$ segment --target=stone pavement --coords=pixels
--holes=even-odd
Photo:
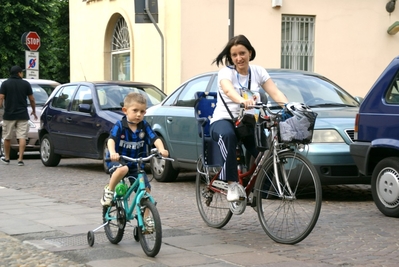
[[[95,229],[98,225],[99,210],[75,204],[65,204],[18,190],[1,187],[0,194],[3,204],[0,213],[0,266],[91,266],[95,267],[106,266],[197,266],[205,265],[216,266],[246,266],[245,261],[256,256],[258,263],[252,262],[252,266],[269,264],[279,262],[292,263],[293,259],[277,256],[250,248],[245,245],[229,244],[210,235],[202,235],[198,233],[185,233],[173,234],[167,226],[163,226],[164,236],[160,256],[153,258],[149,258],[144,255],[139,244],[134,242],[131,232],[127,233],[123,241],[117,246],[106,244],[104,232],[96,232],[95,236],[101,247],[99,251],[106,250],[99,254],[96,242],[92,249],[88,246],[85,233],[89,230]],[[76,262],[53,252],[67,252],[71,250],[87,250],[86,256],[90,258],[85,264]],[[32,240],[21,241],[14,237],[19,235],[32,236]]]
[[[12,163],[8,166],[0,165],[0,196],[3,205],[0,211],[0,266],[90,266],[94,267],[107,266],[273,266],[281,267],[290,266],[396,266],[399,253],[399,233],[396,227],[398,219],[385,217],[376,208],[371,198],[369,186],[335,186],[323,188],[323,206],[319,220],[313,232],[301,243],[294,245],[284,245],[273,242],[262,230],[255,212],[249,207],[242,216],[234,216],[228,224],[221,229],[208,228],[201,218],[196,207],[193,176],[181,177],[175,183],[164,183],[152,182],[152,194],[158,202],[157,206],[161,216],[163,231],[163,241],[160,253],[154,258],[147,257],[142,250],[140,244],[134,241],[132,234],[132,227],[127,227],[122,241],[117,245],[112,245],[101,230],[95,233],[95,242],[93,247],[88,246],[86,238],[87,232],[101,225],[101,207],[99,203],[103,186],[109,179],[101,170],[101,162],[81,159],[63,159],[57,168],[45,168],[38,159],[27,159],[24,167],[19,167]]]

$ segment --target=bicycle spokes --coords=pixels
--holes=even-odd
[[[301,241],[311,232],[317,221],[321,207],[321,186],[316,171],[306,158],[301,155],[289,151],[279,154],[280,161],[276,163],[271,160],[267,161],[263,166],[259,175],[255,193],[258,213],[262,226],[266,233],[276,242],[288,244],[294,244]]]

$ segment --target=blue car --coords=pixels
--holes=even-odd
[[[399,57],[395,57],[382,73],[369,91],[361,105],[356,119],[355,130],[355,141],[350,146],[350,152],[361,173],[365,175],[371,175],[371,188],[373,199],[378,209],[385,215],[391,217],[399,217],[399,108]]]
[[[88,158],[95,159],[103,159],[107,150],[106,143],[109,133],[115,122],[121,119],[123,115],[122,108],[124,97],[129,93],[134,92],[138,92],[145,95],[147,99],[147,106],[150,107],[161,103],[167,95],[152,84],[135,82],[106,81],[108,82],[81,82],[69,83],[58,86],[53,92],[43,107],[40,119],[41,120],[39,132],[40,144],[40,154],[42,163],[46,166],[57,166],[63,156]],[[108,171],[105,161],[103,160],[104,171]]]
[[[318,114],[313,139],[308,151],[303,151],[315,166],[323,184],[366,184],[370,183],[370,178],[360,174],[349,152],[349,146],[353,140],[355,116],[359,109],[360,100],[352,96],[339,86],[328,79],[315,73],[280,69],[267,69],[273,80],[281,91],[285,93],[290,102],[302,102],[307,104]],[[145,117],[148,122],[152,124],[153,128],[163,141],[174,161],[152,160],[151,169],[155,179],[162,182],[174,181],[182,170],[196,171],[196,163],[201,151],[201,140],[198,134],[197,123],[194,114],[195,93],[199,91],[214,92],[218,91],[217,80],[217,72],[210,72],[196,76],[185,82],[165,99],[161,104],[148,109]],[[276,111],[282,108],[265,96],[262,97]]]

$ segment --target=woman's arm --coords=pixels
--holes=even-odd
[[[284,107],[284,103],[285,105],[288,101],[288,100],[284,94],[280,91],[270,77],[262,86],[262,87],[268,94],[273,100],[281,106]]]
[[[251,105],[254,105],[255,103],[253,99],[252,98],[248,99],[245,99],[236,92],[238,91],[235,90],[231,81],[226,79],[224,79],[220,81],[220,83],[221,87],[226,96],[227,96],[234,102],[240,104],[244,104],[245,108],[246,108]]]

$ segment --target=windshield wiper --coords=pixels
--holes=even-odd
[[[102,108],[102,110],[122,110],[122,107],[109,107],[107,108]]]
[[[358,107],[355,105],[340,103],[323,103],[321,104],[309,105],[309,107],[337,107]]]

